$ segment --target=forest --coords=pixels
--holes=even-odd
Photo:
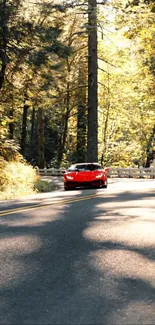
[[[121,167],[138,166],[149,167],[155,157],[155,98],[154,94],[155,60],[155,5],[153,0],[65,0],[0,0],[0,157],[2,170],[6,163],[19,160],[40,168],[49,167],[66,167],[74,162],[97,161],[106,166],[117,166]]]

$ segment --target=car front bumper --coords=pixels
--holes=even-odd
[[[106,181],[105,183],[102,179],[97,179],[99,180],[85,181],[65,181],[64,184],[65,188],[69,188],[84,187],[82,188],[86,187],[84,188],[89,187],[100,187],[104,185],[105,185]]]

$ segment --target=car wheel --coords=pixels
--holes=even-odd
[[[108,182],[107,182],[101,187],[103,188],[107,188],[108,186]]]

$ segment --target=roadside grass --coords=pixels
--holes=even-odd
[[[43,180],[41,180],[39,175],[36,174],[36,170],[31,166],[25,163],[21,162],[7,162],[3,160],[3,162],[1,159],[0,170],[0,200],[5,200],[18,198],[24,196],[31,195],[36,193],[45,192],[49,192],[54,190],[58,187],[51,181],[50,182]]]
[[[55,184],[54,184],[52,180],[46,181],[48,180],[42,180],[41,181],[40,176],[38,176],[38,180],[35,183],[35,188],[36,192],[40,192],[38,193],[45,192],[49,192],[57,189],[59,187]]]

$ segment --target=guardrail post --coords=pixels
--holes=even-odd
[[[144,172],[143,167],[141,167],[139,168],[140,172],[140,178],[144,178]]]
[[[121,177],[121,169],[119,168],[117,168],[118,177]]]
[[[133,176],[133,172],[132,168],[129,168],[129,178],[132,178]]]
[[[155,169],[154,168],[150,168],[150,178],[154,179],[155,177]]]
[[[40,167],[36,166],[34,168],[36,171],[37,175],[41,174],[40,173],[39,168]]]

